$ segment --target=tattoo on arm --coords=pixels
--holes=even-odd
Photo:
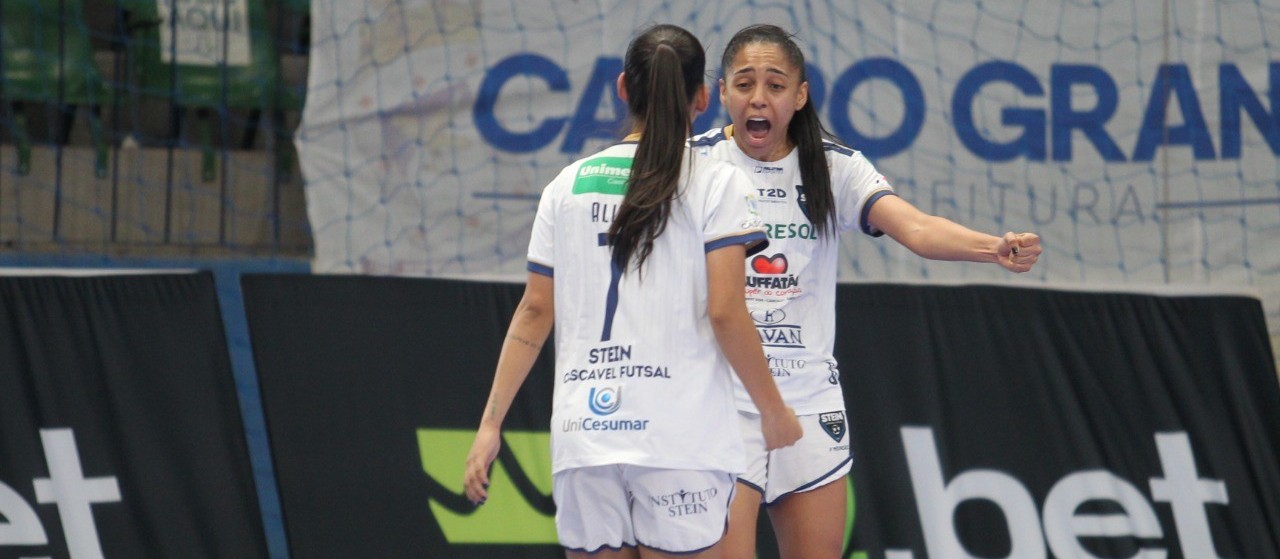
[[[534,349],[540,349],[541,345],[533,342],[522,337],[512,334],[507,336],[509,337],[507,338],[524,345]]]

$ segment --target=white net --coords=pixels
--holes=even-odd
[[[529,230],[540,190],[564,165],[620,138],[625,109],[614,97],[613,86],[627,42],[645,24],[667,22],[685,26],[702,39],[715,77],[725,43],[736,30],[750,23],[773,23],[795,32],[810,64],[811,91],[828,128],[868,155],[904,198],[930,212],[986,232],[1035,231],[1043,237],[1047,252],[1033,272],[1015,277],[996,267],[925,261],[888,240],[848,234],[843,241],[842,280],[1047,282],[1058,284],[1202,284],[1251,287],[1262,292],[1274,336],[1280,325],[1280,64],[1272,38],[1280,28],[1280,6],[1273,1],[1053,2],[1043,0],[807,2],[491,1],[370,0],[314,4],[308,102],[298,137],[318,271],[423,275],[481,274],[522,277]],[[698,131],[726,122],[718,104],[694,126]]]

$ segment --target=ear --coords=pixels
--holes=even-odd
[[[809,82],[807,81],[801,83],[801,84],[797,91],[797,99],[796,104],[797,110],[802,109],[807,103],[809,95]]]
[[[709,105],[709,92],[704,83],[698,86],[698,91],[695,95],[695,113],[699,114],[705,112]]]
[[[727,85],[724,79],[722,78],[718,80],[719,91],[719,95],[720,101],[722,106],[727,106],[726,93],[727,95]]]
[[[625,72],[618,74],[616,82],[617,93],[620,99],[625,103],[629,103],[628,96],[625,85]]]

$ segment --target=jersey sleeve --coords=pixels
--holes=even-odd
[[[762,220],[757,209],[755,193],[750,188],[750,178],[735,167],[725,164],[718,166],[716,179],[707,202],[703,233],[705,253],[734,244],[746,245],[748,256],[764,249],[768,244]]]
[[[532,228],[527,257],[527,270],[550,277],[554,277],[554,247],[555,198],[555,194],[557,181],[554,181],[543,190]]]
[[[877,201],[885,196],[896,195],[890,184],[860,152],[853,152],[852,154],[834,153],[828,154],[832,164],[832,186],[835,193],[839,225],[842,230],[857,229],[870,236],[879,237],[884,233],[873,228],[869,222],[870,210]]]

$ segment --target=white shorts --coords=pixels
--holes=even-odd
[[[592,553],[608,548],[616,550],[638,545],[668,553],[691,553],[701,551],[718,543],[727,529],[728,511],[734,488],[734,477],[727,472],[665,469],[621,464],[566,469],[553,475],[553,496],[557,507],[556,518],[557,534],[562,546],[572,551]]]
[[[790,494],[813,490],[844,477],[850,472],[852,460],[846,415],[843,409],[829,412],[798,416],[804,432],[802,438],[793,446],[766,452],[758,414],[739,411],[740,424],[747,455],[746,472],[739,476],[738,481],[760,492],[766,505],[771,505]]]

